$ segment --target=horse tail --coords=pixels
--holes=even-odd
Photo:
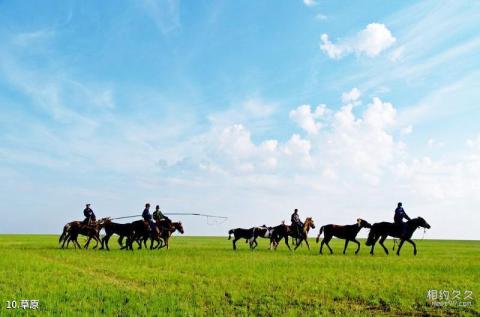
[[[230,231],[229,229],[229,233],[228,231],[229,235],[228,240],[232,239],[231,238],[231,235],[234,234],[234,230],[232,228]]]
[[[67,230],[69,229],[69,225],[68,224],[64,226],[63,231],[59,238],[59,243],[61,243],[66,237]]]
[[[373,226],[370,230],[366,243],[367,247],[368,246],[374,245],[373,244],[376,238],[375,236],[375,232],[373,228]]]
[[[317,244],[319,241],[320,236],[321,236],[324,231],[324,227],[326,226],[321,226],[319,233],[316,239]]]

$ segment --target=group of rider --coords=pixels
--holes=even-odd
[[[167,225],[171,224],[171,220],[161,212],[159,205],[156,205],[155,211],[153,212],[153,216],[150,212],[150,204],[146,203],[144,211],[143,209],[142,217],[149,226],[152,231],[160,232],[157,226],[155,221],[163,222]],[[406,219],[407,221],[411,220],[404,210],[401,202],[399,202],[395,210],[394,219],[394,223],[400,227],[402,231],[402,235],[405,235],[407,227],[403,219]],[[291,217],[291,222],[292,226],[298,235],[303,231],[303,224],[298,213],[298,209],[295,209]],[[82,223],[89,225],[95,223],[96,219],[95,215],[92,209],[90,208],[91,204],[86,204],[86,207],[83,212],[84,212],[85,219]]]
[[[406,222],[403,222],[403,218],[410,222],[411,219],[406,213],[403,208],[402,202],[398,202],[396,210],[395,208],[394,218],[394,222],[401,230],[401,235],[403,236],[407,234],[407,227]],[[303,230],[303,223],[300,219],[298,212],[298,208],[297,210],[296,208],[291,216],[291,224],[297,235],[301,235],[300,234]]]
[[[156,224],[155,220],[168,226],[171,224],[171,220],[161,212],[159,205],[156,205],[155,211],[153,212],[153,216],[150,212],[150,205],[151,204],[147,203],[142,213],[142,217],[149,226],[151,231],[159,233],[159,229]],[[91,204],[87,204],[83,212],[85,217],[83,224],[90,225],[96,222],[96,216],[91,208]]]

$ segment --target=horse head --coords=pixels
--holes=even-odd
[[[102,218],[97,221],[96,220],[96,224],[100,230],[102,228],[108,223],[111,223],[111,218],[109,217],[104,217],[106,218]]]
[[[314,221],[313,221],[312,217],[308,217],[305,219],[304,228],[307,232],[310,228],[315,229]]]
[[[425,219],[421,217],[418,217],[412,220],[416,220],[416,224],[420,227],[427,228],[425,229],[430,229],[431,227],[426,221]]]
[[[361,228],[370,228],[372,227],[371,224],[364,220],[360,218],[358,218],[357,221],[357,225]]]
[[[182,234],[184,234],[184,230],[183,226],[181,222],[176,222],[172,223],[172,224],[176,230],[177,230]]]

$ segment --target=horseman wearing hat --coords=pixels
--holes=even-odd
[[[150,205],[148,202],[145,206],[145,208],[142,214],[144,221],[148,223],[152,232],[157,232],[158,234],[158,230],[156,225],[152,218],[152,216],[149,210],[150,209]]]
[[[90,208],[91,204],[88,203],[87,205],[86,203],[86,207],[83,212],[85,217],[83,224],[89,225],[95,222],[96,221],[96,217],[92,209]]]
[[[153,213],[153,218],[154,220],[159,222],[162,223],[162,228],[165,224],[166,227],[169,227],[171,223],[171,221],[168,217],[164,215],[160,209],[159,205],[156,205],[155,211]]]
[[[299,237],[303,229],[303,223],[300,219],[299,215],[298,214],[298,209],[295,209],[292,215],[291,216],[291,224],[295,231]]]

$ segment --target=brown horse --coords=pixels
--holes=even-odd
[[[356,239],[358,232],[363,228],[371,228],[371,225],[366,221],[362,219],[358,218],[356,224],[350,225],[337,225],[331,224],[321,227],[318,235],[316,239],[317,244],[321,235],[324,231],[324,238],[321,243],[320,250],[321,255],[324,243],[328,248],[330,250],[330,254],[334,254],[332,250],[328,243],[329,243],[333,236],[341,239],[345,239],[345,244],[343,254],[345,254],[349,241],[351,241],[357,244],[357,248],[354,254],[358,254],[360,247],[360,243]]]
[[[78,241],[78,235],[83,235],[87,237],[87,241],[84,246],[85,249],[88,249],[89,244],[92,239],[96,241],[96,243],[93,249],[96,249],[100,241],[99,234],[105,223],[109,218],[103,218],[91,224],[85,224],[81,221],[75,221],[68,223],[64,226],[63,231],[59,239],[59,243],[63,243],[62,244],[61,248],[64,248],[66,243],[68,248],[70,242],[73,242],[75,248],[81,247]]]
[[[184,230],[183,226],[181,222],[171,222],[168,228],[164,226],[160,227],[160,237],[162,241],[161,245],[159,241],[159,244],[154,248],[156,248],[160,249],[165,247],[169,250],[169,240],[171,236],[175,231],[179,231],[182,234],[184,234]]]
[[[283,224],[273,228],[270,239],[270,250],[273,246],[275,250],[280,242],[283,238],[289,250],[291,250],[288,241],[289,236],[297,240],[296,245],[294,249],[295,251],[300,245],[304,240],[309,250],[310,250],[308,239],[308,234],[310,229],[315,229],[314,221],[313,221],[312,217],[307,217],[304,222],[302,231],[299,233],[292,226]]]

